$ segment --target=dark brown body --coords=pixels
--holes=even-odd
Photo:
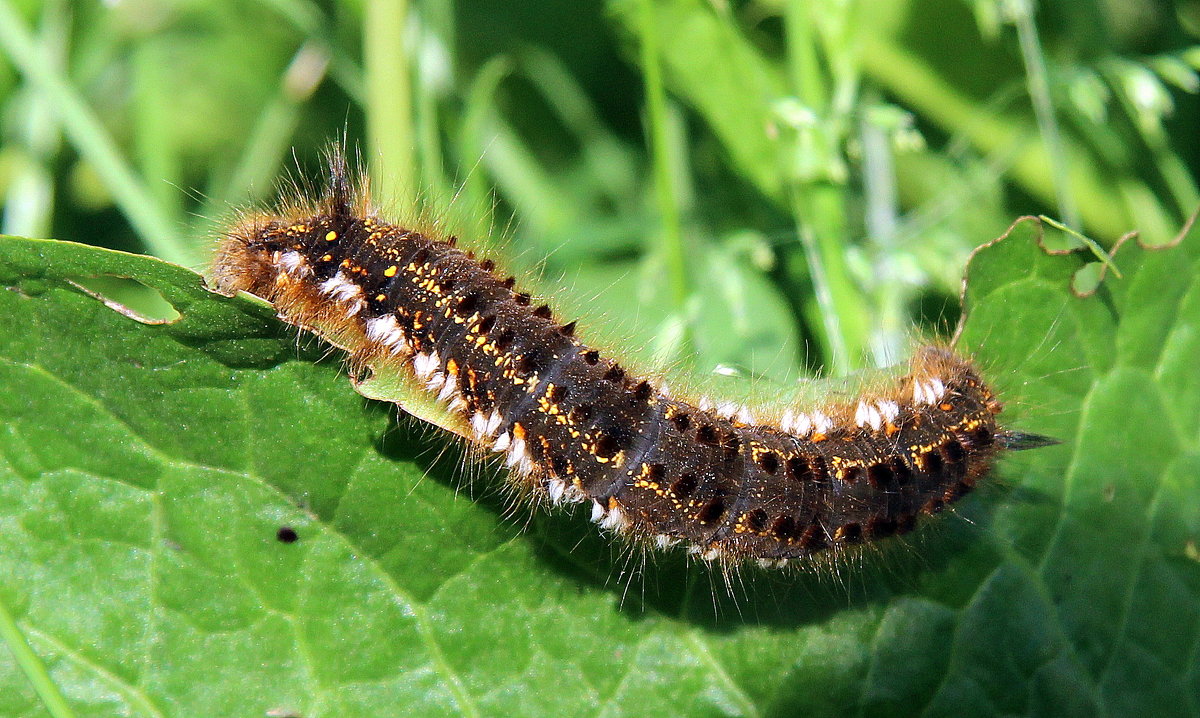
[[[519,481],[563,499],[592,499],[597,505],[594,517],[604,525],[667,545],[681,539],[706,558],[787,559],[910,530],[919,515],[935,513],[970,489],[991,466],[997,443],[997,401],[969,365],[941,349],[924,349],[914,360],[910,374],[859,403],[804,417],[812,427],[803,432],[726,417],[668,396],[583,344],[543,306],[535,306],[492,266],[453,246],[352,211],[345,188],[335,185],[324,211],[298,220],[246,221],[223,242],[214,274],[224,290],[244,289],[274,302],[285,320],[338,338],[359,357],[386,358],[417,374],[476,429],[475,441],[508,454]]]

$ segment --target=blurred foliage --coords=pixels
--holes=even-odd
[[[567,307],[597,317],[600,343],[631,337],[650,363],[708,370],[721,364],[779,378],[825,366],[835,371],[895,361],[916,325],[943,333],[953,322],[964,257],[1020,214],[1047,214],[1107,245],[1130,228],[1163,241],[1197,205],[1200,1],[1074,0],[1037,5],[1030,0],[755,1],[611,0],[605,3],[407,0],[230,0],[3,1],[0,5],[0,100],[4,142],[0,157],[5,233],[62,238],[150,253],[197,268],[231,209],[269,202],[281,173],[318,178],[320,150],[344,134],[371,167],[375,190],[394,206],[468,218],[481,246],[498,245],[518,269],[548,279]]]
[[[430,471],[423,444],[394,432],[385,410],[346,391],[317,347],[298,348],[259,302],[219,299],[199,288],[195,276],[156,261],[83,248],[8,241],[4,350],[3,433],[6,602],[38,645],[81,646],[53,677],[114,714],[157,713],[138,690],[113,700],[70,671],[88,662],[111,684],[139,686],[226,714],[289,692],[333,714],[387,714],[398,694],[414,715],[465,700],[484,714],[698,713],[891,715],[931,705],[926,714],[960,715],[984,704],[1007,714],[1195,714],[1195,534],[1194,252],[1117,260],[1129,279],[1079,305],[1063,289],[1070,268],[1022,241],[993,246],[973,268],[973,350],[1009,371],[1004,394],[1044,409],[1031,428],[1064,438],[1066,446],[1017,458],[1012,499],[976,524],[950,522],[922,566],[869,565],[850,602],[815,576],[750,603],[746,616],[676,562],[628,610],[604,541],[571,518],[536,519],[522,541],[497,498],[466,502],[446,470]],[[5,206],[0,231],[144,252],[196,268],[234,210],[271,202],[279,176],[319,179],[322,149],[343,136],[370,167],[374,189],[395,211],[445,219],[543,288],[600,343],[619,341],[643,365],[709,373],[715,367],[774,378],[894,362],[913,332],[943,332],[953,324],[966,254],[1024,214],[1045,214],[1106,247],[1134,228],[1151,243],[1166,241],[1199,203],[1200,0],[930,0],[499,2],[243,0],[0,1],[0,188]],[[317,548],[303,572],[290,554],[272,572],[250,559],[275,556],[274,530],[285,520]],[[179,304],[179,325],[138,326],[67,287],[82,284],[154,318]],[[306,596],[295,644],[266,603]],[[15,670],[0,675],[0,705],[38,705]],[[552,691],[565,707],[536,702],[560,684],[592,691]],[[138,659],[162,673],[124,674]],[[378,675],[417,682],[400,693]],[[695,619],[719,600],[724,618]],[[110,277],[128,274],[144,282],[123,288]]]

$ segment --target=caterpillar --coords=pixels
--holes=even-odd
[[[969,492],[992,468],[998,452],[1048,445],[1053,439],[1003,429],[997,422],[1003,406],[972,364],[943,345],[917,349],[904,375],[852,399],[758,418],[745,408],[672,396],[661,383],[637,376],[575,336],[575,322],[561,322],[547,304],[537,304],[490,260],[458,247],[456,237],[437,237],[380,218],[337,150],[330,153],[328,185],[317,203],[236,220],[218,242],[211,274],[220,293],[250,292],[272,303],[282,321],[317,333],[348,350],[351,367],[380,366],[405,374],[461,420],[460,433],[483,451],[502,454],[515,485],[552,503],[591,502],[593,520],[603,528],[664,549],[681,543],[702,560],[734,563],[750,559],[769,567],[901,534]]]

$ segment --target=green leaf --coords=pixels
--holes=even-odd
[[[460,453],[446,438],[354,393],[337,363],[315,341],[295,338],[260,301],[209,294],[195,273],[152,259],[65,243],[7,238],[0,245],[0,600],[36,660],[19,663],[0,648],[0,715],[42,715],[36,680],[57,690],[77,716],[708,715],[1195,715],[1198,681],[1200,487],[1199,268],[1195,237],[1170,250],[1125,249],[1114,258],[1125,279],[1108,278],[1090,299],[1072,296],[1069,282],[1088,257],[1047,255],[1036,243],[1036,224],[1025,223],[972,259],[964,342],[1002,390],[1014,428],[1055,435],[1064,445],[1006,457],[995,481],[930,530],[838,567],[797,574],[744,573],[731,584],[673,553],[642,560],[601,537],[581,513],[508,515],[500,477],[488,468],[459,472]],[[159,292],[181,315],[172,323],[147,324],[118,313],[71,283],[97,276],[130,277]],[[293,544],[276,540],[281,526],[297,532]]]

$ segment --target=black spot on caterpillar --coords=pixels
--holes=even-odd
[[[457,238],[432,236],[381,219],[351,181],[343,156],[334,151],[325,197],[313,207],[245,218],[230,229],[218,247],[212,276],[221,292],[248,291],[274,304],[282,321],[317,332],[348,350],[352,367],[383,366],[405,373],[462,420],[462,434],[480,448],[504,454],[514,483],[553,502],[592,502],[592,518],[604,528],[664,548],[683,542],[705,561],[755,559],[767,566],[904,533],[967,493],[989,472],[999,451],[1047,445],[1050,439],[1004,430],[996,421],[1003,407],[972,365],[943,346],[918,349],[903,377],[853,399],[806,410],[798,407],[759,421],[747,409],[671,397],[661,386],[633,374],[575,337],[575,322],[561,322],[548,305],[537,305],[491,262],[457,247]]]

